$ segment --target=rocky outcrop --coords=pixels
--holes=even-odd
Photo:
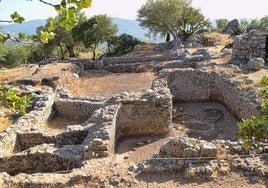
[[[227,34],[234,35],[238,35],[240,32],[239,23],[240,22],[236,19],[229,21],[226,26],[222,31],[222,33]]]

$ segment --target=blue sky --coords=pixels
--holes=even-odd
[[[202,13],[208,18],[212,19],[225,18],[230,19],[239,18],[260,18],[268,14],[268,0],[204,0],[193,0],[193,6],[201,9]],[[49,17],[54,17],[56,13],[53,8],[43,4],[38,1],[40,0],[1,0],[0,5],[0,19],[9,19],[10,14],[17,10],[20,14],[26,18],[26,20],[39,19],[45,19]],[[113,17],[118,17],[132,19],[136,18],[137,11],[144,3],[145,5],[146,0],[93,0],[92,7],[85,11],[87,16],[91,16],[97,14],[103,14],[105,13]],[[48,2],[55,3],[60,1],[54,0],[47,0]]]

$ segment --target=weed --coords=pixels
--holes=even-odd
[[[31,106],[30,104],[31,98],[32,100],[32,95],[30,94],[22,96],[19,96],[17,91],[12,89],[8,89],[1,85],[0,86],[0,105],[1,105],[8,108],[12,111],[18,113],[22,115],[25,115],[26,113],[26,109]]]

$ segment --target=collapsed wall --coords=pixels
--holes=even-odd
[[[265,59],[268,53],[267,49],[268,31],[260,31],[254,30],[244,35],[242,35],[236,36],[234,41],[233,43],[232,60],[233,62],[238,64],[242,63],[246,63],[250,58],[256,57]]]
[[[186,69],[165,69],[160,71],[160,77],[163,77],[167,78],[169,88],[173,96],[175,101],[180,101],[184,102],[191,101],[203,101],[214,100],[224,103],[229,110],[232,114],[239,118],[248,118],[254,115],[261,114],[259,106],[261,99],[258,91],[251,86],[247,86],[245,80],[236,78],[226,72],[220,70],[206,69],[193,69],[190,68]],[[243,85],[246,87],[241,87]]]

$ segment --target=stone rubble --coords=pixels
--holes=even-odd
[[[263,31],[253,30],[248,33],[241,35],[236,36],[233,43],[232,58],[232,63],[239,65],[240,64],[245,64],[252,58],[261,58],[265,59],[267,53],[265,49],[266,43],[266,41],[267,31]]]
[[[55,82],[66,70],[57,75],[39,80],[24,80],[23,82],[34,86],[40,83],[54,87],[55,92],[48,88],[43,90],[27,85],[19,88],[22,93],[34,93],[33,107],[30,112],[20,118],[12,125],[0,134],[0,186],[39,187],[45,186],[52,187],[70,187],[79,184],[84,184],[94,187],[127,187],[136,187],[137,181],[132,177],[142,173],[181,173],[187,179],[212,179],[214,174],[225,176],[232,171],[242,172],[246,176],[268,177],[268,168],[261,156],[266,150],[264,145],[246,150],[242,141],[218,140],[208,141],[185,137],[172,137],[172,116],[177,113],[172,107],[172,101],[201,101],[216,100],[225,104],[230,111],[240,119],[250,117],[261,113],[259,106],[262,100],[258,91],[251,85],[253,81],[241,75],[241,69],[233,64],[228,66],[229,72],[221,68],[214,63],[206,60],[218,58],[220,54],[213,54],[203,46],[211,45],[211,42],[198,36],[193,36],[186,40],[179,40],[154,46],[156,50],[166,52],[163,56],[104,58],[96,63],[88,60],[69,59],[83,70],[93,69],[97,70],[104,69],[113,72],[141,72],[151,70],[162,61],[167,62],[157,79],[152,83],[152,87],[136,93],[125,92],[114,96],[107,100],[100,96],[90,98],[84,97],[72,98],[64,88],[56,88]],[[161,146],[158,153],[129,167],[126,177],[115,170],[121,166],[112,161],[117,145],[121,139],[135,136],[169,136],[169,140]],[[244,61],[250,57],[242,53],[246,51],[242,46],[253,40],[258,40],[258,45],[252,44],[256,50],[257,57],[263,58],[263,36],[250,33],[248,35],[236,37],[233,53],[233,61]],[[44,124],[58,115],[84,121],[67,127],[64,131],[51,133]],[[138,141],[131,151],[135,152],[138,147],[142,147],[153,142],[150,138],[145,141]],[[236,20],[227,25],[226,32],[237,33]],[[193,55],[186,47],[201,47]],[[228,55],[231,51],[222,51],[221,56]],[[124,160],[130,159],[131,154],[124,155]],[[179,108],[178,112],[183,112],[184,108]]]

